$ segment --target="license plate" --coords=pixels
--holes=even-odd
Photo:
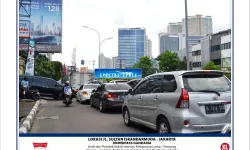
[[[119,101],[120,100],[124,100],[124,97],[122,96],[118,96]]]
[[[223,104],[219,104],[221,105],[205,105],[205,108],[206,114],[210,114],[223,113],[225,112],[225,108]]]

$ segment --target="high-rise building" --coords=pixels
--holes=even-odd
[[[146,44],[145,43],[146,32],[145,28],[119,28],[118,31],[118,56],[119,60],[121,60],[125,62],[125,66],[128,68],[133,67],[138,61],[139,63],[140,58],[144,56]]]
[[[116,57],[112,57],[112,68],[119,68],[117,65],[118,57],[117,55]]]
[[[212,18],[213,17],[209,16],[202,17],[202,15],[196,15],[194,16],[188,16],[188,32],[189,36],[204,36],[208,34],[213,33],[212,22]],[[182,19],[182,33],[185,34],[186,30],[185,19]]]
[[[181,23],[174,23],[172,22],[168,24],[167,29],[167,33],[171,35],[178,35],[176,34],[181,33],[181,30],[179,30],[181,26]]]
[[[149,56],[147,57],[152,58],[152,43],[151,39],[148,39],[146,43],[147,47],[146,52],[146,56]]]
[[[159,36],[159,54],[161,54],[165,51],[167,50],[170,51],[177,52],[179,49],[179,39],[178,35],[170,35],[166,33],[160,33]]]
[[[189,36],[188,41],[188,45],[191,46],[195,45],[200,43],[200,39],[204,37],[205,36]],[[186,48],[186,38],[185,34],[181,34],[181,33],[177,36],[179,36],[179,50],[182,49]]]
[[[101,59],[100,62],[100,68],[113,68],[113,62],[111,58],[105,57],[106,56],[102,53],[101,52],[100,59]]]
[[[41,26],[40,31],[43,35],[43,15],[41,15],[40,18],[40,24]]]

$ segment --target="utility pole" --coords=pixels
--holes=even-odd
[[[189,57],[189,51],[188,36],[188,17],[187,4],[187,0],[185,0],[185,21],[186,35],[186,51],[187,65],[187,70],[190,70]]]

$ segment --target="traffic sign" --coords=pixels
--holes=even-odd
[[[81,60],[81,65],[84,65],[84,60]]]

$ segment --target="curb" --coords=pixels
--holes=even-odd
[[[31,127],[36,115],[37,110],[39,107],[41,101],[39,99],[33,107],[29,114],[20,126],[19,131],[19,133],[28,133],[30,131]]]

